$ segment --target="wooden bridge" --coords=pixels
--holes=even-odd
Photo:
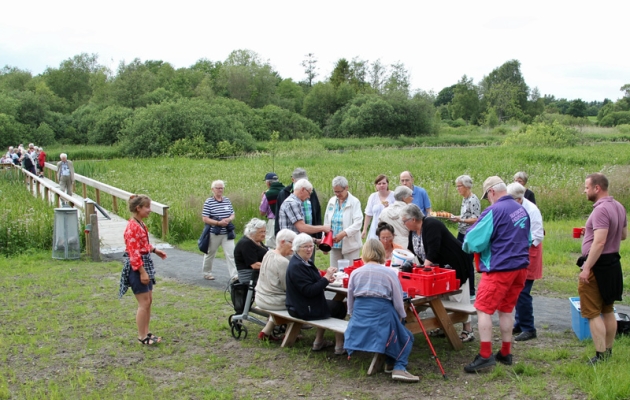
[[[78,209],[86,224],[90,223],[89,215],[96,214],[97,226],[92,229],[97,235],[96,241],[98,247],[92,246],[92,251],[89,246],[90,240],[85,240],[88,245],[87,254],[98,251],[103,254],[124,252],[125,246],[123,234],[128,221],[116,215],[118,208],[118,200],[128,201],[132,193],[123,190],[75,173],[75,189],[80,183],[82,196],[73,191],[74,195],[70,196],[61,190],[59,185],[56,181],[57,171],[57,166],[46,162],[44,171],[45,177],[41,178],[27,171],[19,166],[12,166],[24,177],[27,189],[35,196],[47,201],[56,207],[61,207],[62,203],[67,203]],[[162,241],[149,234],[151,243],[160,248],[170,248],[169,244],[163,241],[168,233],[168,212],[169,206],[151,200],[151,211],[162,216]],[[109,218],[102,213],[95,211],[95,205],[101,206],[101,195],[112,195],[112,211],[103,210]],[[96,199],[87,199],[88,186],[94,188]],[[96,259],[96,254],[92,254],[92,258]]]

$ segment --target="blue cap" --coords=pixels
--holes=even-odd
[[[276,174],[273,172],[268,172],[265,177],[265,181],[270,180],[277,180],[278,178],[277,174]]]

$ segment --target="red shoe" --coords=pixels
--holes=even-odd
[[[261,331],[258,335],[258,339],[262,341],[271,341],[275,342],[280,341],[283,339],[272,335],[268,335]]]

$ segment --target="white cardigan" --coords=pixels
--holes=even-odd
[[[342,242],[342,254],[348,254],[362,247],[361,230],[363,219],[363,214],[360,201],[349,192],[345,207],[343,209],[343,231],[345,231],[347,235]],[[334,195],[328,202],[324,218],[324,225],[331,225],[331,221],[338,198]]]

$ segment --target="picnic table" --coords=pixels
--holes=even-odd
[[[454,323],[461,323],[466,321],[469,315],[475,312],[474,307],[470,306],[463,306],[454,302],[443,301],[441,296],[461,293],[460,289],[446,294],[431,296],[423,296],[417,295],[411,299],[411,301],[405,303],[407,314],[405,326],[414,334],[422,333],[422,329],[410,307],[421,308],[432,308],[433,316],[421,318],[423,326],[427,331],[439,328],[443,330],[451,346],[456,350],[460,350],[464,347],[454,327]],[[325,290],[335,293],[334,300],[341,301],[346,300],[348,288],[329,286]]]

